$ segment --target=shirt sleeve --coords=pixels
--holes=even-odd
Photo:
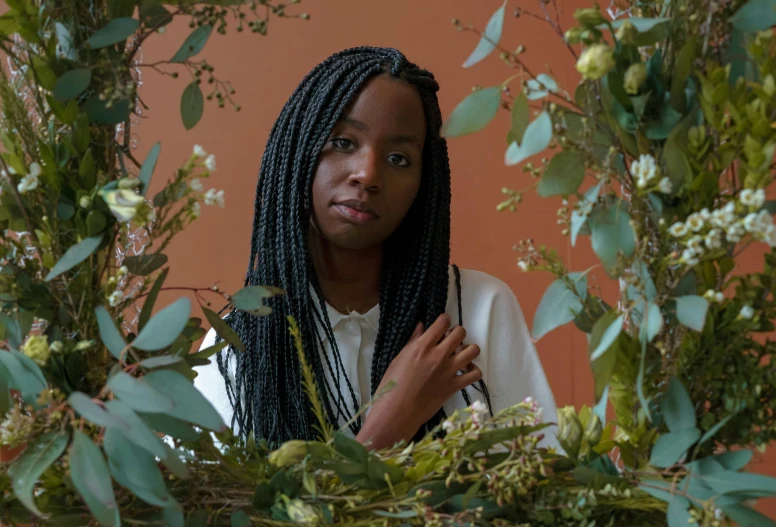
[[[214,355],[209,358],[211,364],[195,367],[193,368],[197,375],[194,380],[194,386],[198,389],[220,414],[227,426],[231,425],[233,409],[228,397],[227,393],[225,380],[219,370],[217,360],[217,356]],[[200,351],[205,349],[215,344],[216,334],[215,330],[210,329],[206,335],[200,347]],[[227,365],[232,382],[234,382],[235,360],[231,355]]]
[[[467,331],[467,342],[478,344],[481,348],[481,356],[477,363],[483,371],[483,378],[490,393],[493,412],[520,403],[530,396],[541,409],[541,417],[544,422],[556,423],[556,403],[532,339],[521,308],[512,290],[501,280],[478,271],[462,270],[461,282],[464,326]],[[540,445],[557,447],[555,424],[543,430],[545,438]]]

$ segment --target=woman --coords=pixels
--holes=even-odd
[[[195,383],[239,435],[265,439],[272,447],[290,439],[314,439],[314,423],[302,385],[300,367],[286,321],[288,315],[295,317],[330,422],[346,425],[358,440],[376,449],[421,436],[452,412],[476,400],[485,401],[493,412],[532,396],[552,419],[556,413],[554,400],[514,295],[504,283],[481,272],[450,268],[450,172],[445,140],[440,137],[441,118],[434,76],[409,62],[397,50],[361,47],[337,53],[313,69],[289,98],[271,132],[260,168],[246,285],[275,285],[287,293],[270,301],[274,314],[261,318],[234,310],[226,318],[247,348],[244,354],[226,349],[208,366],[199,368]],[[390,380],[396,384],[375,402],[364,419],[352,417]],[[202,347],[212,345],[217,337],[211,329]]]

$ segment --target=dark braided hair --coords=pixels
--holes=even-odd
[[[400,226],[386,241],[380,281],[380,319],[371,374],[371,393],[375,391],[392,360],[407,343],[419,321],[427,327],[446,309],[450,247],[450,173],[446,142],[439,134],[442,120],[436,93],[439,87],[432,74],[414,65],[395,49],[359,47],[334,54],[312,70],[291,95],[274,125],[263,156],[257,187],[249,264],[245,286],[268,284],[284,289],[287,294],[268,300],[274,314],[262,318],[235,309],[226,318],[246,347],[246,353],[236,353],[231,349],[217,357],[219,369],[226,382],[228,395],[234,410],[232,428],[236,424],[243,439],[252,433],[256,440],[265,439],[271,447],[291,439],[315,439],[314,422],[302,384],[300,366],[285,317],[293,315],[299,326],[307,360],[311,365],[328,419],[335,424],[342,418],[349,419],[356,413],[358,401],[353,388],[345,373],[316,275],[308,251],[307,239],[312,207],[312,184],[318,158],[336,123],[369,78],[385,74],[415,86],[422,101],[428,130],[422,158],[422,177],[418,195]],[[442,409],[417,433],[419,438],[445,418]],[[235,353],[236,369],[233,384],[227,369],[229,353]],[[344,384],[344,389],[327,386],[325,372]],[[329,338],[334,364],[322,348],[322,337]],[[361,428],[360,418],[350,424],[353,434]]]

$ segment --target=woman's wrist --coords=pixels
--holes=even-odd
[[[381,411],[388,408],[378,408],[376,404],[369,413],[361,429],[355,439],[374,450],[390,447],[403,440],[408,440],[412,438],[420,426],[411,422],[412,412],[391,411],[387,412]],[[385,404],[386,400],[380,403]]]

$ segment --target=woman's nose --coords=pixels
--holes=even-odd
[[[369,191],[379,191],[381,184],[379,161],[377,154],[374,151],[366,149],[354,157],[349,182],[354,185],[359,185]]]

